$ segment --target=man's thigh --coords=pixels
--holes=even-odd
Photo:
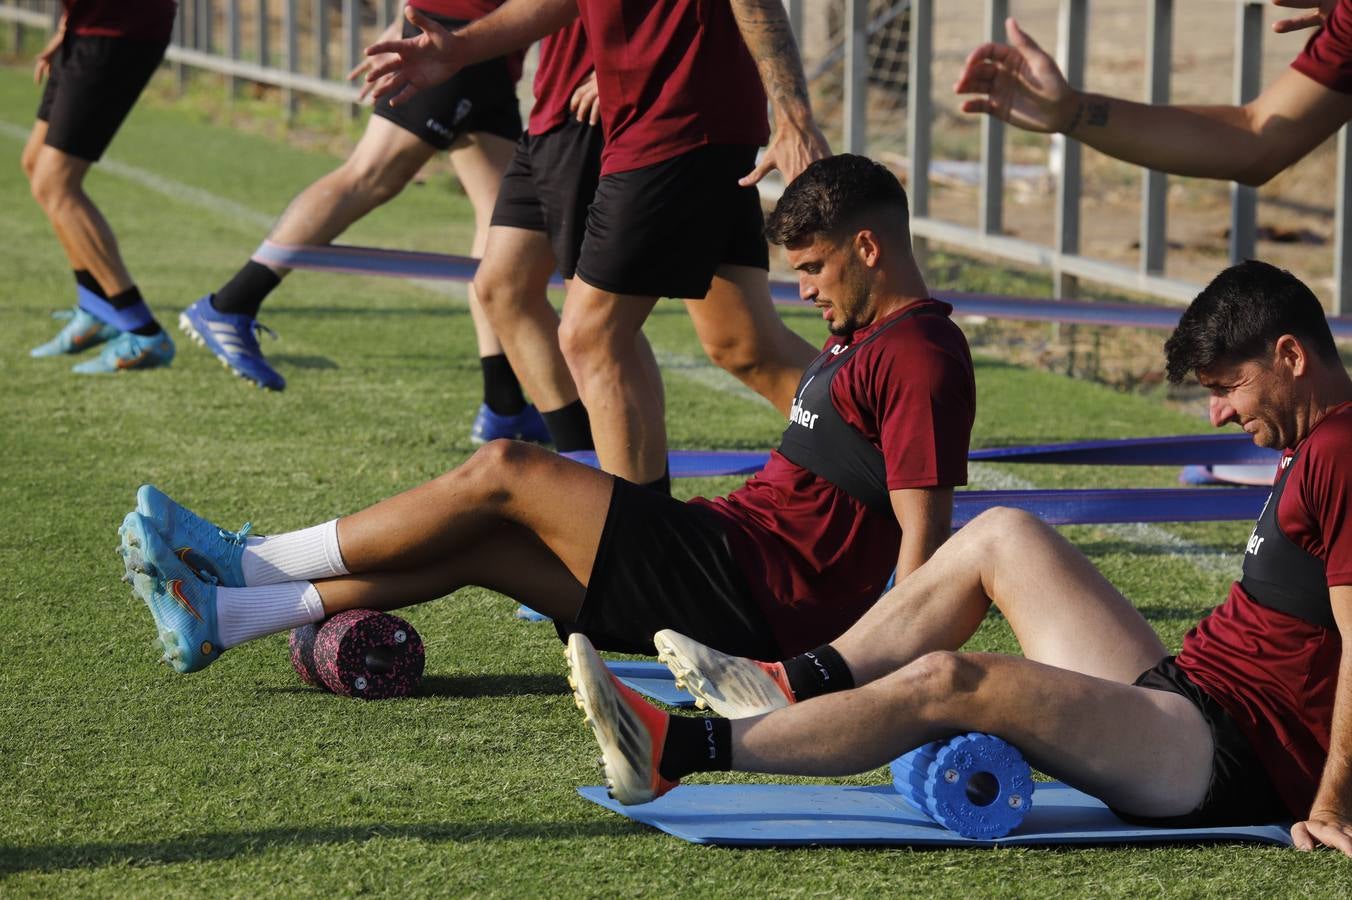
[[[38,114],[48,124],[45,145],[93,163],[100,158],[134,105],[163,58],[166,45],[160,42],[120,38],[73,35],[67,37],[58,52]]]

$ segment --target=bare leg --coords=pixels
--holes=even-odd
[[[303,245],[326,244],[338,237],[348,226],[378,206],[396,196],[436,151],[434,147],[388,120],[374,115],[369,121],[365,132],[350,156],[340,167],[309,186],[292,201],[268,237],[278,243]],[[290,269],[273,268],[283,278]]]
[[[1000,508],[984,513],[941,546],[931,559],[895,587],[833,644],[846,660],[858,685],[885,676],[931,650],[957,650],[975,632],[993,601],[1008,620],[1027,659],[1113,681],[1129,683],[1167,653],[1150,625],[1074,546],[1036,517],[1022,511]]]
[[[109,297],[131,289],[134,283],[121,257],[116,239],[107,221],[83,189],[83,180],[92,163],[41,143],[47,131],[46,123],[38,122],[23,153],[24,168],[28,172],[32,194],[45,213],[74,270],[89,270]]]
[[[437,599],[468,585],[477,585],[511,596],[556,619],[574,621],[585,597],[585,587],[535,534],[522,526],[506,522],[480,536],[477,542],[458,549],[453,557],[424,567],[395,572],[374,572],[315,582],[328,616],[355,607],[389,610]]]
[[[971,730],[995,733],[1020,748],[1032,765],[1123,810],[1140,815],[1163,816],[1188,813],[1204,799],[1211,773],[1212,739],[1200,711],[1181,695],[1135,687],[1012,657],[938,652],[926,655],[890,675],[858,689],[817,697],[758,718],[733,721],[732,762],[737,770],[810,775],[839,775],[869,770],[924,742]]]
[[[661,477],[666,469],[666,444],[663,391],[660,374],[640,330],[657,298],[612,294],[574,278],[567,293],[559,337],[563,353],[591,419],[593,436],[601,465],[607,471],[636,483],[649,483]]]
[[[687,309],[707,355],[715,364],[732,374],[787,415],[802,374],[818,353],[814,348],[785,325],[773,308],[766,271],[751,267],[724,265],[719,267],[709,292],[703,300],[685,302]]]
[[[475,291],[483,310],[526,391],[540,409],[550,411],[562,408],[578,399],[578,392],[559,346],[559,317],[547,299],[547,286],[555,267],[555,259],[547,236],[544,232],[501,226],[489,228],[486,249],[475,280]]]
[[[471,565],[470,557],[482,552],[484,537],[509,524],[529,532],[553,555],[578,585],[588,583],[609,505],[614,479],[603,473],[529,444],[494,440],[479,450],[463,465],[439,477],[338,521],[338,541],[347,570],[355,575],[422,570],[451,563]],[[540,548],[530,548],[530,560],[538,561]],[[504,566],[522,567],[527,564],[506,562]]]
[[[451,149],[450,156],[451,162],[474,210],[475,227],[470,256],[482,259],[487,245],[491,218],[502,177],[511,159],[515,145],[512,141],[490,134],[472,133],[459,139]],[[485,357],[503,354],[503,348],[477,297],[475,287],[472,283],[468,290],[468,302],[476,333],[479,355]]]

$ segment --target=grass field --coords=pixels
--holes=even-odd
[[[282,395],[251,389],[186,340],[172,369],[85,380],[68,373],[69,360],[30,360],[26,352],[59,327],[47,314],[73,300],[69,269],[23,181],[17,157],[37,99],[25,69],[0,69],[0,271],[4,272],[1,429],[8,472],[0,482],[0,678],[0,895],[618,895],[1217,896],[1346,896],[1352,865],[1331,855],[1229,846],[1173,849],[957,851],[806,850],[742,852],[690,847],[581,802],[574,788],[598,782],[594,744],[567,692],[561,651],[549,628],[516,623],[509,599],[474,589],[407,612],[426,640],[429,672],[421,696],[398,702],[363,704],[301,687],[290,668],[282,635],[247,645],[199,675],[178,676],[156,661],[148,615],[120,581],[115,530],[139,483],[151,481],[229,527],[251,519],[262,533],[291,529],[353,510],[463,461],[480,384],[469,317],[456,292],[413,284],[298,273],[263,310],[283,339],[264,348],[291,382]],[[166,322],[237,269],[293,192],[334,165],[336,159],[213,123],[199,109],[152,101],[136,111],[88,186],[117,229],[124,254],[150,303]],[[1205,422],[1146,397],[981,359],[976,445],[1203,431]],[[1248,526],[1234,524],[1144,529],[1074,529],[1071,534],[1176,647],[1186,627],[1222,596]],[[665,365],[673,447],[769,447],[782,427],[778,415],[707,364],[680,307],[660,305],[648,329]],[[362,222],[346,239],[392,246],[461,250],[468,244],[468,204],[439,176]],[[973,484],[1112,485],[1172,483],[1174,471],[985,468],[973,468]],[[982,649],[1015,650],[1009,631],[993,617],[977,638]],[[821,322],[809,311],[785,313],[803,335],[821,340]],[[724,492],[736,481],[682,482],[682,493]]]

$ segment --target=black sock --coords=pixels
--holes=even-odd
[[[138,287],[133,286],[119,294],[107,298],[110,305],[117,309],[124,309],[139,305],[144,305],[144,301]],[[153,319],[149,323],[132,329],[133,333],[144,336],[159,334],[162,330],[158,322]]]
[[[664,779],[675,781],[693,772],[716,771],[728,771],[731,766],[731,720],[716,718],[699,718],[683,716],[671,716],[663,746],[659,772]]]
[[[588,413],[579,399],[559,409],[541,413],[550,433],[557,450],[563,452],[595,449],[591,432]]]
[[[107,295],[99,283],[88,270],[73,270],[76,282],[80,286],[93,293],[97,296],[103,299],[108,299]]]
[[[668,466],[661,477],[653,481],[642,484],[641,486],[671,496],[671,480],[670,471]]]
[[[802,701],[818,695],[852,689],[854,685],[852,674],[842,656],[828,644],[783,661],[790,687],[797,701]]]
[[[513,416],[521,413],[526,403],[520,384],[505,355],[499,354],[480,358],[484,390],[483,401],[491,411],[499,415]]]
[[[236,274],[231,280],[212,296],[210,304],[218,313],[241,314],[256,317],[263,301],[281,282],[280,277],[266,266],[250,260]]]

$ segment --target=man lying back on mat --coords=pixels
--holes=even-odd
[[[582,634],[569,639],[572,681],[602,748],[613,795],[624,804],[650,801],[693,772],[722,770],[828,776],[869,771],[926,742],[974,730],[998,735],[1018,747],[1036,768],[1100,798],[1128,821],[1176,827],[1254,824],[1296,818],[1292,835],[1297,847],[1332,846],[1352,856],[1352,663],[1340,637],[1352,630],[1352,385],[1342,365],[1317,298],[1291,274],[1251,260],[1222,272],[1192,303],[1166,346],[1169,378],[1176,384],[1192,372],[1211,392],[1212,424],[1239,423],[1258,445],[1285,449],[1275,487],[1246,546],[1242,575],[1225,600],[1185,636],[1180,654],[1170,657],[1149,624],[1078,550],[1035,516],[1011,509],[991,509],[963,529],[836,641],[778,664],[734,658],[669,631],[654,636],[660,654],[687,688],[731,720],[667,716],[612,679]],[[993,603],[1009,622],[1025,656],[955,652],[977,629]]]
[[[169,662],[184,673],[203,668],[232,646],[353,608],[391,609],[444,596],[465,585],[480,585],[509,595],[552,617],[563,631],[585,631],[602,648],[651,652],[654,631],[674,627],[732,653],[772,658],[798,653],[838,636],[877,600],[894,566],[900,579],[921,565],[950,533],[953,486],[963,484],[976,396],[970,353],[948,305],[931,299],[911,253],[905,192],[889,170],[860,156],[841,156],[817,161],[787,188],[767,229],[800,274],[802,298],[820,308],[832,334],[802,378],[780,448],[746,485],[724,498],[683,503],[522,442],[494,441],[448,474],[354,514],[289,534],[260,538],[224,532],[146,485],[121,530],[128,574],[153,614]]]

